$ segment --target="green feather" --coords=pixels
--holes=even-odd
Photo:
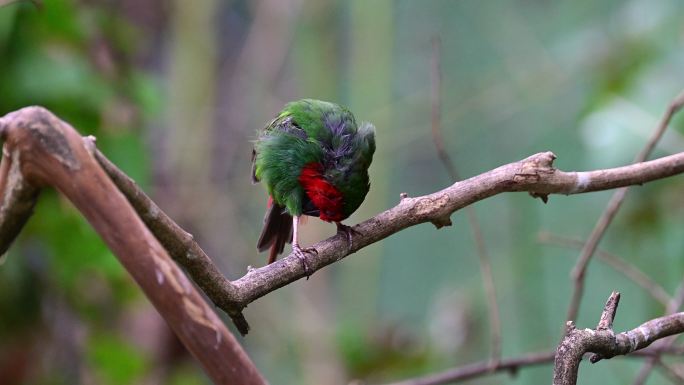
[[[299,174],[306,163],[319,162],[322,157],[322,152],[320,148],[296,136],[288,134],[275,134],[271,133],[260,137],[255,146],[257,154],[255,161],[257,179],[264,182],[269,193],[278,204],[286,207],[289,213],[294,216],[301,215],[304,192],[298,181]]]
[[[261,131],[255,144],[254,177],[264,183],[269,193],[278,204],[284,206],[291,215],[302,215],[305,193],[298,179],[302,169],[306,164],[314,162],[324,164],[324,177],[342,193],[344,202],[343,209],[345,218],[356,210],[364,199],[369,189],[368,169],[375,149],[374,128],[370,123],[363,123],[359,129],[353,115],[347,108],[333,103],[309,99],[304,99],[287,104],[281,113],[266,127]]]

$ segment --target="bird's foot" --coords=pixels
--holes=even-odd
[[[303,267],[305,271],[307,281],[311,275],[315,272],[310,268],[307,258],[307,254],[318,255],[317,249],[313,248],[302,248],[297,244],[293,244],[292,249],[294,254],[302,263]]]
[[[347,239],[348,246],[347,253],[351,252],[353,245],[353,235],[360,235],[361,233],[353,228],[353,227],[345,225],[340,222],[336,222],[337,229],[337,233],[339,234],[343,234],[345,235]]]

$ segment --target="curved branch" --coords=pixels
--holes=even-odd
[[[0,261],[4,258],[8,249],[23,227],[32,214],[40,191],[39,188],[26,181],[21,172],[18,153],[11,153],[7,151],[3,151],[2,160],[0,164],[0,196],[2,200],[0,203]]]
[[[614,291],[607,302],[596,330],[586,329],[576,329],[573,321],[568,321],[566,334],[556,350],[553,385],[576,385],[580,361],[585,353],[594,353],[590,362],[595,363],[603,359],[608,359],[618,355],[626,355],[649,346],[653,342],[668,336],[684,333],[684,312],[658,318],[646,322],[634,329],[617,334],[612,331],[612,321],[616,312],[620,294]]]
[[[24,221],[30,212],[39,186],[53,186],[71,201],[96,230],[185,346],[198,360],[215,384],[237,383],[260,385],[266,383],[251,361],[222,321],[204,299],[140,219],[133,208],[94,159],[92,141],[89,146],[72,127],[42,107],[27,107],[0,118],[0,135],[5,141],[3,152],[10,155],[3,157],[0,178],[0,188],[3,195],[3,209],[19,211],[19,218]],[[6,229],[12,220],[3,210],[0,217],[0,229]],[[7,201],[13,197],[26,199],[12,207],[7,208]],[[3,235],[0,240],[5,248],[12,240]],[[18,196],[14,191],[25,192]]]
[[[90,137],[83,138],[93,146],[95,157],[102,167],[119,189],[126,197],[150,230],[168,252],[175,261],[183,266],[206,295],[230,316],[239,332],[245,336],[249,330],[249,325],[240,310],[244,307],[235,301],[238,296],[236,287],[226,278],[222,274],[204,251],[194,239],[192,235],[184,230],[176,223],[147,196],[132,179],[120,170],[98,150],[94,149],[94,142]]]

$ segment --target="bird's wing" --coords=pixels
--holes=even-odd
[[[259,180],[256,175],[256,149],[252,148],[251,163],[252,168],[251,175],[251,179],[253,184],[255,184],[259,182]]]

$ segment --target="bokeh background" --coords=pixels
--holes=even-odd
[[[240,277],[249,265],[261,266],[267,257],[254,251],[267,196],[261,186],[250,184],[251,140],[287,101],[308,96],[347,104],[357,117],[377,125],[377,152],[371,170],[372,188],[362,207],[346,223],[356,223],[396,204],[402,191],[414,196],[436,191],[451,183],[432,143],[430,111],[432,40],[441,39],[443,142],[464,178],[546,149],[558,154],[557,166],[565,170],[597,169],[630,163],[670,101],[684,86],[684,3],[679,0],[575,1],[363,1],[271,0],[267,1],[45,0],[0,3],[0,115],[34,103],[46,106],[85,134],[96,134],[99,149],[147,190],[163,209],[194,235],[230,279]],[[487,359],[490,339],[486,304],[474,241],[464,212],[456,212],[451,227],[438,230],[428,224],[410,228],[251,304],[245,314],[254,329],[240,341],[272,384],[383,383]],[[30,222],[0,268],[0,384],[208,384],[207,380],[93,230],[68,202],[52,191],[45,191]],[[587,236],[611,194],[607,192],[567,197],[554,195],[546,205],[524,193],[499,195],[474,205],[491,259],[503,324],[503,356],[512,357],[526,352],[551,350],[558,341],[571,291],[569,272],[579,251],[538,242],[543,232],[579,239]],[[633,189],[601,246],[641,269],[672,294],[684,275],[684,179],[677,177]],[[592,328],[611,289],[623,292],[615,328],[623,330],[662,314],[664,308],[631,281],[595,259],[589,269],[586,292],[577,324]],[[616,359],[580,369],[580,384],[628,384],[642,364],[635,359]],[[549,384],[552,368],[548,365],[519,371],[518,376],[498,375],[469,382],[475,384]],[[684,119],[677,118],[654,156],[684,151]],[[305,245],[332,235],[334,226],[310,219],[303,231]],[[666,382],[656,371],[648,384]]]

